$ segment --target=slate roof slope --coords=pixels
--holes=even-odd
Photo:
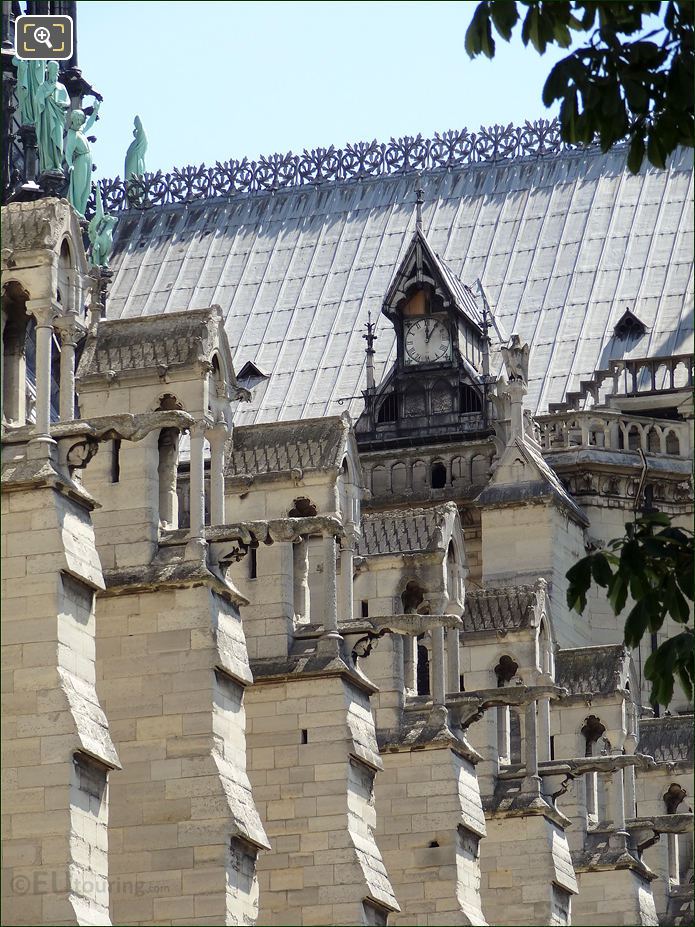
[[[620,687],[621,678],[630,659],[628,650],[621,644],[614,645],[602,645],[559,650],[556,657],[555,676],[556,684],[567,689],[570,695],[591,694],[610,695]]]
[[[545,583],[543,586],[521,585],[499,588],[488,588],[480,590],[466,590],[465,607],[462,617],[464,632],[493,631],[507,632],[525,629],[536,624],[536,617],[543,605],[541,597],[545,597]]]
[[[653,757],[658,762],[686,762],[692,765],[694,752],[694,739],[693,734],[694,716],[688,715],[654,718],[640,721],[640,738],[637,751]]]
[[[441,548],[446,517],[452,504],[440,506],[363,514],[361,526],[362,531],[356,553],[360,556],[422,552],[430,551]]]
[[[258,475],[276,473],[297,469],[306,471],[340,466],[344,456],[350,425],[346,418],[334,416],[316,420],[270,423],[261,428],[250,426],[239,426],[234,429],[231,451],[228,456],[225,472],[227,476]]]
[[[693,179],[691,151],[678,151],[665,171],[647,165],[634,177],[624,169],[625,152],[620,148],[604,155],[594,150],[479,164],[355,180],[158,207],[124,214],[117,227],[108,315],[115,318],[167,313],[219,303],[237,369],[250,359],[272,375],[256,387],[252,403],[238,406],[238,424],[337,414],[347,407],[355,419],[363,407],[360,392],[366,382],[363,333],[368,311],[377,319],[376,376],[379,381],[395,359],[394,329],[380,313],[383,298],[415,231],[416,187],[424,189],[423,229],[433,249],[459,279],[471,288],[480,277],[495,312],[495,322],[504,337],[515,331],[532,345],[528,407],[541,413],[622,351],[634,356],[673,354],[692,350],[693,273],[692,269]],[[629,306],[648,328],[634,343],[617,342],[612,328]],[[358,397],[339,407],[338,399]]]

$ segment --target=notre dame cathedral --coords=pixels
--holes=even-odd
[[[145,164],[145,131],[137,118],[123,178],[92,177],[90,145],[101,98],[72,58],[35,65],[16,56],[15,21],[20,14],[71,15],[79,39],[77,3],[2,3],[2,447],[3,925],[686,925],[693,918],[693,705],[678,691],[667,712],[652,701],[644,662],[676,626],[668,624],[631,652],[603,589],[593,586],[583,615],[568,609],[566,572],[587,553],[604,547],[641,513],[656,508],[687,528],[693,515],[693,165],[690,151],[675,152],[666,168],[627,172],[624,149],[571,148],[552,121],[344,146],[162,173]]]

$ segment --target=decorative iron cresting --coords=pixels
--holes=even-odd
[[[276,154],[253,161],[246,159],[217,162],[214,167],[189,166],[166,173],[159,171],[131,177],[127,184],[119,177],[98,181],[106,212],[230,196],[241,194],[323,184],[329,182],[453,168],[468,164],[538,157],[578,148],[561,140],[559,122],[540,119],[517,127],[495,125],[472,133],[465,129],[437,134],[431,139],[408,136],[385,143],[361,142],[341,148],[316,148],[299,154]],[[95,198],[93,191],[87,211],[88,217],[94,213]]]

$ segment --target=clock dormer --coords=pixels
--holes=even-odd
[[[413,238],[385,296],[381,311],[396,330],[397,360],[381,384],[375,386],[370,375],[365,398],[366,409],[355,427],[362,446],[411,443],[415,434],[421,440],[445,440],[489,432],[486,410],[487,405],[484,378],[485,324],[473,293],[434,251],[418,223]],[[367,352],[370,358],[372,332],[370,327]]]

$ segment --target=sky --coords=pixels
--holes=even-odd
[[[92,150],[98,177],[122,176],[125,153],[132,138],[133,116],[140,115],[148,138],[147,171],[292,151],[422,133],[428,137],[437,131],[522,122],[556,115],[541,104],[542,87],[551,66],[568,52],[550,48],[542,58],[516,36],[511,45],[499,40],[495,59],[469,59],[464,48],[465,33],[476,6],[476,2],[213,2],[151,2],[80,0],[78,7],[78,56],[83,75],[105,98],[93,133],[98,139]]]

